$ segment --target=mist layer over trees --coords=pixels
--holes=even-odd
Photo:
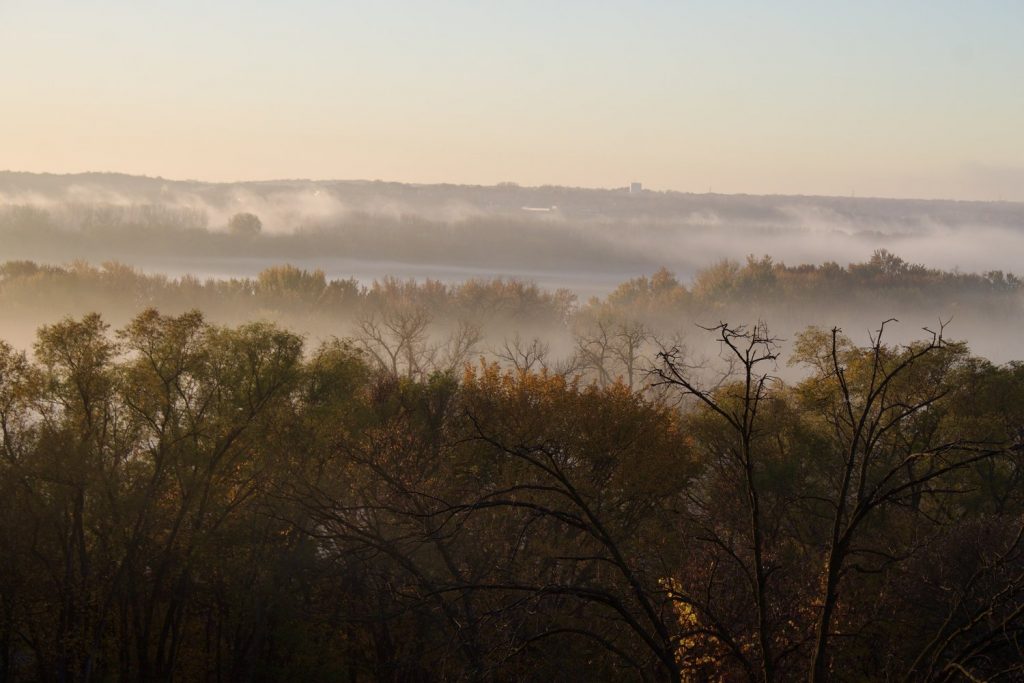
[[[261,269],[286,261],[308,269],[321,268],[332,278],[356,276],[364,283],[384,275],[461,281],[471,277],[520,277],[554,289],[567,286],[583,296],[605,295],[621,281],[665,266],[685,279],[722,258],[742,260],[749,254],[768,255],[780,263],[866,262],[876,249],[886,249],[914,263],[973,272],[1017,270],[1016,255],[1024,249],[1024,204],[1004,203],[703,194],[552,187],[421,185],[358,181],[283,181],[214,184],[108,174],[50,175],[0,173],[0,258],[60,263],[80,259],[97,262],[116,260],[157,273],[254,277]],[[261,231],[231,230],[232,219],[248,212],[260,219]]]
[[[148,306],[173,314],[198,308],[213,321],[233,325],[255,320],[273,321],[313,339],[352,337],[385,355],[402,346],[406,367],[423,366],[412,374],[453,368],[480,355],[504,362],[524,347],[544,349],[543,361],[562,368],[589,369],[606,384],[623,373],[635,379],[640,363],[647,367],[656,352],[665,345],[686,344],[698,358],[718,353],[699,330],[723,320],[771,320],[784,348],[807,326],[838,326],[865,334],[876,326],[880,314],[902,322],[891,334],[906,342],[922,328],[946,322],[951,337],[965,339],[986,356],[1000,362],[1019,358],[1024,334],[1024,297],[1018,277],[999,271],[977,274],[943,271],[909,263],[881,249],[864,263],[786,266],[767,257],[748,257],[745,262],[724,260],[703,269],[687,282],[665,269],[620,283],[606,296],[581,300],[569,289],[549,290],[519,279],[472,279],[453,284],[431,279],[419,281],[385,277],[365,285],[353,278],[331,279],[322,271],[278,264],[252,278],[210,279],[148,275],[117,262],[95,267],[83,262],[54,266],[19,260],[0,264],[0,317],[7,339],[21,348],[29,348],[36,328],[56,317],[99,312],[119,326]],[[450,366],[435,365],[456,336],[462,349]],[[618,357],[623,354],[636,356],[629,371]]]
[[[421,185],[359,181],[283,181],[216,184],[109,174],[55,175],[0,172],[0,258],[56,266],[82,261],[93,264],[116,263],[146,272],[181,278],[178,295],[157,279],[134,281],[119,264],[101,278],[88,278],[72,301],[12,302],[35,316],[8,333],[8,339],[27,344],[35,328],[56,316],[101,310],[118,325],[147,305],[181,313],[194,303],[216,321],[234,323],[265,317],[314,336],[351,334],[357,322],[361,289],[416,299],[412,290],[468,289],[453,309],[433,294],[424,294],[435,327],[468,319],[496,344],[505,336],[548,337],[562,351],[558,325],[539,332],[534,321],[505,320],[506,308],[489,309],[468,290],[488,289],[496,278],[514,289],[521,280],[557,296],[564,310],[570,292],[587,310],[594,295],[614,308],[626,308],[661,337],[692,333],[694,322],[710,326],[723,317],[733,320],[771,319],[780,336],[788,339],[808,325],[837,325],[865,332],[881,317],[898,317],[907,331],[952,319],[951,334],[968,338],[977,351],[999,362],[1020,357],[1021,317],[1012,276],[1024,247],[1024,204],[805,197],[768,197],[552,187]],[[273,270],[285,263],[310,274],[298,287]],[[105,286],[114,299],[87,294]],[[642,281],[665,269],[656,285]],[[545,324],[566,315],[542,313]],[[628,288],[658,290],[639,295]],[[209,277],[226,283],[206,286]]]
[[[0,173],[0,505],[0,681],[563,681],[1016,680],[1024,677],[1024,394],[1022,282],[1013,272],[1024,209],[1018,204],[698,195],[561,188],[422,186],[358,182],[193,183],[110,175],[58,176]]]

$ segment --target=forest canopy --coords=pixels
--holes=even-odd
[[[720,361],[698,373],[678,346],[660,351],[640,390],[551,368],[506,368],[484,361],[413,373],[389,370],[356,344],[337,340],[308,347],[298,335],[269,323],[211,325],[198,311],[166,316],[150,308],[115,332],[95,313],[41,326],[30,355],[0,344],[0,545],[0,674],[6,680],[579,680],[662,680],[989,679],[1021,675],[1020,631],[1024,623],[1023,464],[1024,366],[991,364],[937,330],[910,344],[888,343],[889,321],[864,343],[833,329],[809,328],[785,359],[767,325],[711,327],[707,332],[723,349]],[[791,384],[775,376],[784,362],[802,364],[807,373]]]

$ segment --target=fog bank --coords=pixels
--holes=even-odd
[[[363,181],[283,181],[216,184],[108,174],[51,175],[0,172],[0,260],[27,259],[55,264],[80,259],[98,262],[114,259],[152,272],[249,277],[282,260],[325,271],[331,277],[355,276],[365,283],[385,274],[422,279],[434,277],[451,283],[478,276],[521,277],[549,287],[571,287],[583,296],[607,293],[620,281],[664,266],[686,278],[718,259],[765,255],[785,264],[866,261],[879,247],[937,268],[978,272],[1017,269],[1017,255],[1024,252],[1024,204],[831,197],[725,195],[554,187],[419,185]],[[256,214],[264,227],[258,235],[233,235],[226,228],[232,216],[244,212]]]

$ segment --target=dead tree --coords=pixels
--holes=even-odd
[[[742,567],[750,585],[756,617],[755,637],[760,655],[759,678],[766,682],[775,679],[774,667],[768,585],[771,568],[764,561],[765,544],[760,492],[755,474],[758,454],[755,445],[760,410],[777,379],[771,372],[778,358],[779,340],[771,335],[765,323],[759,322],[751,328],[720,323],[706,329],[716,333],[729,369],[728,373],[734,380],[718,391],[706,388],[691,375],[691,369],[684,364],[681,352],[677,347],[658,353],[662,365],[654,369],[655,385],[675,386],[685,395],[694,398],[723,420],[736,437],[736,444],[727,454],[742,474],[742,486],[748,523],[747,534],[751,557],[748,566],[743,558],[731,549],[727,550]]]

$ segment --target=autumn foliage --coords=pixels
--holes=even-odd
[[[1024,579],[1021,437],[1024,418],[1024,367],[992,365],[936,332],[906,346],[886,343],[887,323],[863,346],[836,330],[808,330],[793,347],[802,378],[786,383],[775,376],[785,362],[766,325],[713,327],[724,362],[696,367],[679,348],[666,348],[639,385],[548,368],[517,369],[474,358],[450,371],[389,372],[356,343],[334,340],[315,346],[271,323],[215,326],[194,311],[170,317],[149,309],[115,332],[96,314],[44,326],[30,354],[0,346],[0,680],[94,681],[751,680],[985,680],[1021,676]],[[280,293],[324,287],[322,278],[282,270],[262,276],[259,287]],[[675,285],[661,274],[639,288],[661,297]],[[469,289],[459,295],[488,298],[500,293]]]

